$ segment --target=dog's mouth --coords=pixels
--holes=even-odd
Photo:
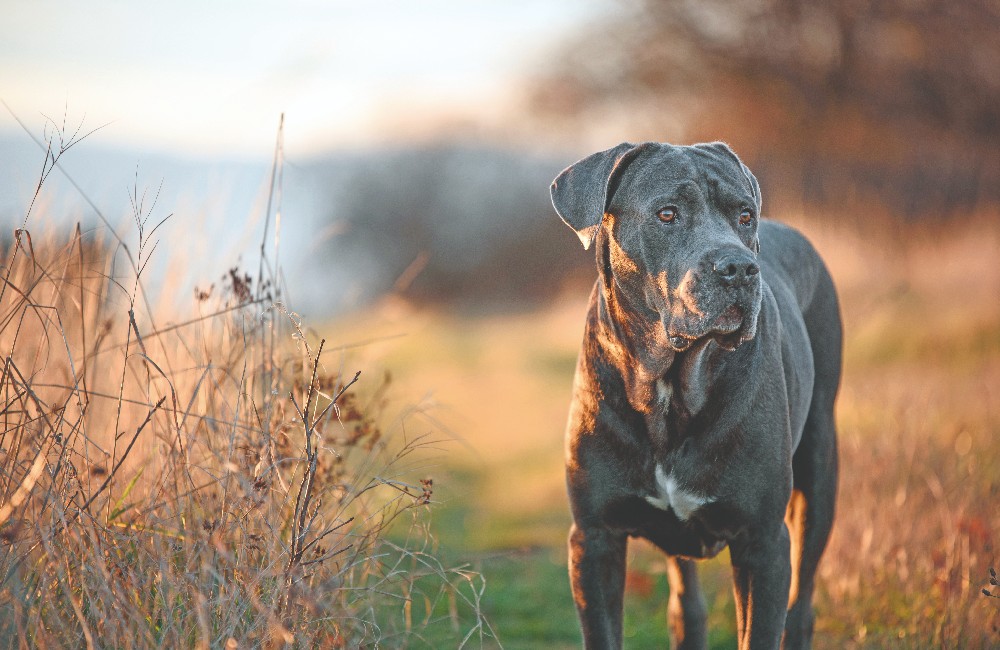
[[[739,330],[743,324],[745,315],[742,308],[735,304],[730,306],[719,315],[710,327],[710,333],[725,335],[731,334]]]
[[[746,341],[753,337],[753,333],[749,331],[745,310],[738,305],[734,304],[725,309],[720,315],[713,320],[699,333],[688,332],[668,331],[668,344],[676,352],[683,352],[700,340],[710,339],[714,340],[723,348],[730,351],[734,350]]]

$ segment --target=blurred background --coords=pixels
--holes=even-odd
[[[19,222],[36,184],[43,153],[34,142],[59,127],[91,137],[60,162],[80,188],[54,175],[43,198],[68,220],[94,223],[96,206],[116,225],[128,190],[161,190],[162,208],[182,231],[190,218],[211,234],[241,233],[245,221],[261,211],[280,114],[285,113],[283,231],[287,247],[303,247],[308,254],[284,261],[297,300],[319,317],[369,303],[392,289],[418,301],[547,300],[587,261],[552,218],[545,189],[555,173],[578,157],[624,140],[685,142],[724,139],[750,164],[766,188],[770,212],[810,214],[841,220],[961,218],[1000,202],[1000,86],[997,6],[992,2],[897,1],[880,3],[783,1],[725,2],[570,0],[457,3],[438,0],[419,4],[383,1],[361,8],[347,2],[247,3],[240,11],[183,2],[164,8],[98,3],[83,9],[50,2],[12,4],[6,11],[0,53],[5,109],[1,118],[0,219]]]
[[[266,220],[289,304],[313,330],[346,350],[339,364],[393,377],[393,397],[422,430],[434,431],[445,443],[426,467],[437,478],[432,528],[443,554],[474,564],[488,578],[484,607],[505,647],[575,647],[580,641],[565,576],[566,506],[562,483],[562,431],[593,261],[549,207],[548,184],[562,168],[588,153],[626,141],[727,141],[759,177],[766,215],[801,227],[827,258],[840,288],[847,326],[846,378],[840,408],[844,462],[840,516],[817,598],[823,647],[882,646],[889,640],[948,645],[1000,643],[997,601],[981,594],[997,561],[1000,435],[1000,6],[989,0],[746,0],[535,0],[320,2],[209,4],[185,1],[162,4],[6,2],[0,36],[0,235],[80,224],[97,239],[133,237],[129,196],[145,196],[155,221],[173,215],[160,231],[152,282],[170,287],[166,301],[183,304],[234,266],[256,266]],[[627,638],[639,648],[665,636],[665,578],[655,555],[637,544],[629,579]],[[717,645],[731,645],[734,620],[724,557],[706,569]],[[69,143],[74,133],[88,136],[63,154],[33,204],[48,141]]]

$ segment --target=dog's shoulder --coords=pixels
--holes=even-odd
[[[819,253],[809,240],[799,231],[787,225],[774,221],[762,220],[759,227],[760,251],[759,259],[763,270],[763,278],[775,291],[780,291],[782,287],[787,287],[795,296],[801,310],[811,303],[816,291],[822,287],[830,286],[828,270]]]
[[[768,219],[762,219],[759,225],[759,235],[761,242],[761,257],[768,261],[779,261],[794,262],[799,258],[818,258],[819,256],[812,244],[800,231],[788,225]]]

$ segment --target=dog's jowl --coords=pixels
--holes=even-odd
[[[567,429],[567,482],[573,518],[569,542],[571,584],[587,648],[621,648],[627,538],[646,537],[667,554],[670,595],[667,610],[676,647],[697,649],[706,645],[706,607],[698,583],[695,559],[711,557],[728,545],[733,566],[739,648],[809,648],[813,630],[812,596],[818,563],[833,523],[837,475],[836,436],[833,411],[841,369],[841,322],[835,290],[827,270],[812,246],[796,230],[761,219],[761,191],[755,176],[724,143],[683,146],[626,143],[580,160],[557,176],[550,190],[557,213],[595,253],[598,276],[590,301]]]

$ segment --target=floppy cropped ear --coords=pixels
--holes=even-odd
[[[620,174],[634,157],[642,150],[644,145],[637,146],[630,143],[623,143],[609,149],[589,156],[569,166],[559,174],[550,186],[550,191],[553,205],[560,218],[577,233],[585,249],[589,247],[599,228]]]
[[[760,215],[762,207],[762,198],[759,184],[756,178],[746,165],[740,161],[740,165],[745,177],[746,177],[751,186],[756,206],[755,206],[757,214]]]
[[[740,166],[751,187],[755,203],[755,208],[759,219],[761,215],[762,205],[762,199],[760,187],[756,178],[746,165],[739,161]],[[752,244],[755,254],[760,254],[760,243],[759,236],[755,236]]]
[[[746,165],[742,162],[734,151],[724,142],[718,141],[694,146],[712,150],[722,153],[734,161],[738,164],[742,173],[749,185],[755,204],[755,210],[759,218],[762,208],[762,197],[760,187],[756,178]],[[759,237],[755,237],[752,246],[756,254],[760,252],[760,248]]]
[[[749,185],[755,202],[755,209],[758,216],[761,214],[762,204],[762,198],[759,184],[756,178],[749,169],[740,159],[736,153],[724,142],[716,141],[717,142],[706,143],[695,145],[696,147],[715,151],[721,153],[732,160],[737,163]]]
[[[740,166],[751,187],[755,203],[756,212],[759,218],[761,214],[762,204],[762,197],[758,181],[746,165],[739,161]],[[752,244],[755,254],[760,254],[760,245],[759,236],[755,236]]]

